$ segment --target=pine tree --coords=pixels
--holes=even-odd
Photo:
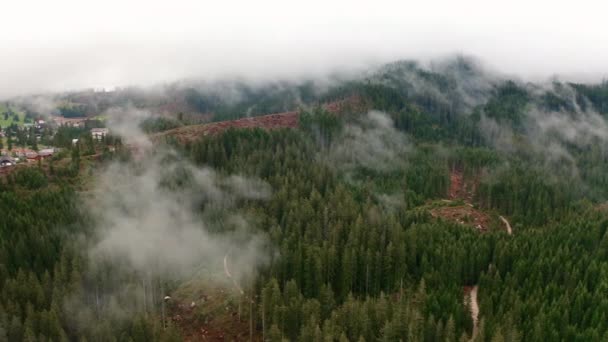
[[[7,331],[5,328],[5,327],[1,321],[0,324],[0,342],[6,342],[10,341],[8,339]]]
[[[20,341],[22,340],[23,328],[20,320],[17,316],[13,316],[11,320],[10,327],[9,325],[7,336],[8,334],[8,341]]]
[[[333,292],[329,284],[325,284],[321,286],[319,299],[321,304],[321,319],[324,320],[328,318],[335,305],[335,301]]]
[[[496,330],[491,340],[491,342],[505,342],[504,335],[503,337],[502,331],[500,328]]]
[[[454,320],[452,316],[450,316],[446,324],[445,328],[444,337],[444,341],[449,342],[454,342],[456,339],[455,324]]]
[[[281,333],[277,325],[275,324],[273,324],[270,328],[267,339],[268,339],[269,342],[282,342],[283,340]]]

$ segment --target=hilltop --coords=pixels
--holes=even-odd
[[[473,61],[459,58],[432,65],[401,61],[326,82],[272,82],[264,84],[188,82],[154,89],[118,90],[112,93],[53,94],[51,115],[68,114],[84,110],[86,122],[28,129],[10,128],[15,154],[41,142],[60,148],[54,156],[0,170],[0,211],[7,213],[0,224],[0,340],[234,341],[472,341],[603,340],[608,334],[602,318],[608,307],[605,290],[608,283],[606,205],[608,198],[608,83],[578,84],[556,81],[535,84],[490,73]],[[34,113],[33,100],[21,99],[21,107]]]

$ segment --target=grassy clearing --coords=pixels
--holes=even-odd
[[[14,108],[11,109],[18,114],[19,120],[15,122],[13,116],[9,116],[6,120],[4,114],[7,110],[8,109],[5,104],[0,104],[0,126],[2,127],[6,127],[11,125],[15,123],[20,126],[24,125],[25,114],[24,112]]]

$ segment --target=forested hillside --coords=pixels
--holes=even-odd
[[[65,144],[67,162],[44,161],[1,177],[0,188],[0,341],[224,341],[608,341],[608,209],[608,84],[531,83],[491,74],[469,60],[460,58],[428,66],[410,62],[393,63],[318,89],[310,82],[273,88],[241,88],[239,100],[224,102],[209,94],[235,95],[224,88],[191,88],[186,95],[189,104],[220,119],[298,110],[297,125],[290,121],[290,128],[233,128],[181,142],[167,134],[151,143],[144,134],[175,127],[146,119],[139,125],[112,127],[127,142],[94,141],[86,152]],[[333,112],[323,105],[347,98],[359,98],[357,106]],[[87,154],[102,157],[80,160]]]

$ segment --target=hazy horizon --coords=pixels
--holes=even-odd
[[[116,0],[94,3],[61,0],[52,3],[29,1],[7,3],[7,14],[0,23],[0,42],[4,51],[0,55],[0,98],[36,93],[131,85],[148,85],[190,78],[216,79],[222,77],[240,77],[260,79],[313,77],[338,70],[345,71],[402,59],[428,60],[459,54],[478,58],[487,68],[528,80],[543,80],[557,75],[560,79],[595,82],[603,80],[608,74],[608,33],[602,20],[606,5],[595,1],[569,3],[562,1],[512,2],[507,5],[479,0],[454,3],[436,0],[413,4],[385,1],[371,3],[339,1],[326,4],[318,0],[297,5],[273,1],[251,3],[239,2],[205,4],[197,1],[180,0],[165,4],[134,1],[125,4]]]

